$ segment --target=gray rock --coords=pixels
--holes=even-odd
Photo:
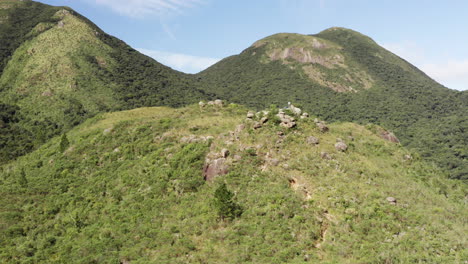
[[[347,150],[348,146],[343,142],[339,142],[335,144],[335,149],[339,151],[345,152]]]
[[[220,158],[207,162],[205,165],[203,172],[204,178],[206,181],[210,181],[214,179],[216,177],[224,175],[228,173],[228,167],[225,163],[226,159],[224,158]]]
[[[313,136],[309,136],[307,139],[307,143],[310,144],[316,145],[319,144],[319,139]]]
[[[253,126],[254,129],[258,129],[262,127],[262,124],[259,122],[255,122]]]
[[[392,197],[388,197],[386,198],[387,202],[388,202],[393,205],[396,205],[397,203],[397,202],[396,198]]]
[[[380,134],[381,137],[385,140],[395,143],[400,143],[399,139],[392,133],[388,131],[382,131]]]
[[[214,101],[214,105],[222,107],[223,105],[223,101],[219,99],[217,99]]]
[[[324,125],[326,124],[322,122],[318,122],[317,124],[316,122],[316,126],[320,129],[319,130],[324,133],[328,131],[329,131],[329,130],[328,126]]]

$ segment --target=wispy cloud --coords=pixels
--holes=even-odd
[[[138,51],[151,57],[155,59],[159,62],[172,68],[182,72],[191,73],[197,73],[205,69],[219,61],[221,59],[214,58],[194,56],[190,55],[175,53],[154,50],[144,49],[137,49]]]
[[[430,58],[423,48],[413,42],[408,41],[404,41],[399,43],[391,43],[383,44],[382,46],[413,64],[423,71],[429,76],[438,82],[451,89],[464,90],[468,90],[468,58],[460,58],[454,59],[448,58],[443,60]]]
[[[134,17],[161,16],[165,16],[174,13],[182,13],[185,9],[189,9],[198,6],[203,3],[203,0],[93,0],[98,4],[109,7],[114,11],[127,16]]]

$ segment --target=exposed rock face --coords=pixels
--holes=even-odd
[[[307,139],[307,143],[310,144],[315,145],[319,144],[319,139],[313,136],[309,136]]]
[[[335,149],[339,151],[345,152],[348,148],[348,146],[343,142],[339,142],[335,144]]]
[[[206,181],[210,181],[214,179],[215,177],[224,175],[228,173],[228,166],[224,163],[226,163],[226,159],[224,158],[220,158],[207,162],[204,168],[203,173],[204,178]]]
[[[388,131],[382,131],[380,134],[381,137],[386,140],[394,143],[400,143],[400,142],[396,136],[392,133]]]

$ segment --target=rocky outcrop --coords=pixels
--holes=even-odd
[[[382,138],[388,141],[395,143],[400,143],[399,139],[392,133],[388,131],[384,130],[385,131],[381,131],[380,134],[381,138]]]
[[[213,160],[206,163],[203,170],[203,174],[204,178],[206,181],[210,181],[214,179],[216,177],[224,175],[228,173],[228,167],[226,164],[226,158],[219,158],[214,160]]]
[[[277,116],[280,120],[281,121],[280,126],[288,128],[292,128],[296,126],[296,123],[294,118],[284,113],[286,112],[282,111],[281,109],[277,115]]]

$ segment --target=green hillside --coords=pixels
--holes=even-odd
[[[289,101],[301,104],[305,110],[310,111],[327,120],[354,121],[362,124],[375,123],[391,129],[398,137],[404,145],[418,151],[426,158],[450,170],[451,178],[468,179],[468,92],[461,92],[448,89],[437,83],[415,67],[376,44],[372,39],[357,32],[341,28],[332,28],[315,35],[285,34],[277,34],[258,41],[240,54],[225,59],[197,75],[203,84],[201,87],[224,98],[259,109],[267,107],[271,104],[283,106]]]
[[[380,128],[375,126],[364,127],[351,123],[329,124],[329,132],[320,132],[312,117],[296,121],[297,127],[290,129],[282,127],[272,111],[267,115],[269,119],[258,129],[259,117],[245,120],[246,109],[235,104],[223,107],[145,108],[100,115],[89,120],[63,136],[54,138],[37,150],[0,168],[0,260],[5,263],[301,263],[307,260],[313,263],[461,263],[468,260],[466,233],[466,190],[458,182],[445,179],[442,171],[421,159],[398,144],[383,140],[379,135]],[[216,162],[224,167],[213,180],[203,181],[204,165]],[[335,149],[336,142],[344,142],[348,147],[345,152]]]
[[[104,33],[92,23],[69,8],[49,6],[31,1],[2,1],[0,31],[2,46],[0,57],[0,109],[5,109],[1,115],[0,162],[9,160],[28,152],[41,144],[52,136],[68,130],[87,119],[101,112],[156,105],[180,106],[210,97],[192,85],[192,77],[173,70],[137,52],[121,41]]]

